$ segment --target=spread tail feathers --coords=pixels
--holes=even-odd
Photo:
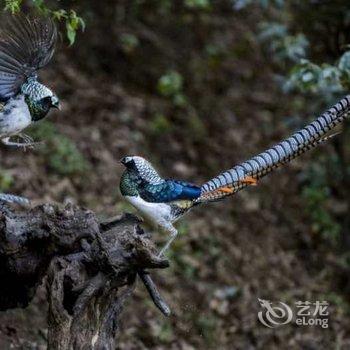
[[[277,167],[290,161],[308,150],[313,148],[338,134],[337,133],[327,136],[324,135],[349,116],[350,110],[350,95],[348,95],[324,113],[318,118],[308,125],[288,138],[262,153],[222,173],[216,177],[210,180],[201,187],[201,195],[194,203],[200,203],[218,200],[233,194],[247,186],[256,184],[257,180],[270,172]]]
[[[0,17],[0,100],[5,101],[17,94],[20,90],[22,84],[26,82],[28,78],[35,74],[37,70],[47,65],[54,53],[57,36],[57,29],[52,19],[43,17],[33,18],[22,15],[16,15],[10,16],[8,15]]]

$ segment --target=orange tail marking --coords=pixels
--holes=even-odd
[[[227,187],[221,187],[211,192],[209,192],[209,196],[212,195],[218,194],[220,197],[220,194],[224,193],[225,194],[231,194],[235,192],[235,188],[226,186]],[[240,180],[241,183],[249,185],[256,186],[257,184],[257,180],[254,178],[250,176],[246,176],[244,179]]]
[[[258,181],[256,181],[258,180],[250,176],[248,176],[246,177],[240,181],[245,184],[250,185],[256,186]]]
[[[218,189],[220,190],[218,191],[222,192],[227,193],[229,194],[234,192],[234,189],[231,187],[232,188],[228,187],[222,187]]]
[[[248,176],[246,177],[240,181],[240,182],[244,184],[256,186],[257,184],[257,180],[254,178],[250,176]],[[216,191],[223,192],[229,194],[233,193],[236,190],[232,187],[221,187]]]

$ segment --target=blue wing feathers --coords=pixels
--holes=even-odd
[[[199,197],[201,193],[201,191],[200,187],[197,186],[186,182],[180,181],[173,181],[181,190],[177,199],[195,199]],[[167,181],[171,181],[173,180],[169,180]]]
[[[161,184],[155,185],[149,184],[145,185],[139,192],[143,199],[149,202],[159,203],[164,202],[162,203],[170,202],[178,200],[191,200],[195,199],[199,197],[201,193],[200,187],[186,182],[173,180],[166,180]]]

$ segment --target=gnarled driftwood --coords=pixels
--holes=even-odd
[[[138,218],[130,214],[124,214],[100,223],[91,211],[70,205],[62,209],[56,206],[47,204],[31,208],[16,208],[0,202],[0,278],[3,282],[0,287],[0,310],[27,306],[33,298],[37,287],[46,275],[47,292],[49,305],[48,326],[48,349],[114,349],[119,316],[125,299],[129,297],[134,287],[137,276],[141,278],[156,306],[166,315],[170,314],[169,308],[162,299],[146,269],[168,267],[168,261],[158,257],[154,246],[148,237],[140,227]]]

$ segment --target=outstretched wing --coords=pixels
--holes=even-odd
[[[18,93],[22,84],[38,70],[46,65],[52,57],[54,52],[57,35],[57,29],[51,18],[32,18],[21,15],[14,15],[3,19],[0,29],[0,101],[5,101]]]
[[[154,185],[150,184],[143,185],[139,192],[141,198],[148,202],[159,203],[164,203],[171,202],[177,200],[191,200],[199,197],[201,192],[200,187],[186,182],[177,181],[173,180],[165,180],[163,183]]]
[[[204,184],[201,188],[201,196],[194,202],[198,203],[218,200],[233,194],[247,186],[256,183],[256,180],[267,174],[277,167],[290,161],[299,155],[327,140],[329,138],[324,135],[349,116],[350,108],[350,95],[345,97],[314,121],[288,138],[273,147],[243,163],[222,173]]]

